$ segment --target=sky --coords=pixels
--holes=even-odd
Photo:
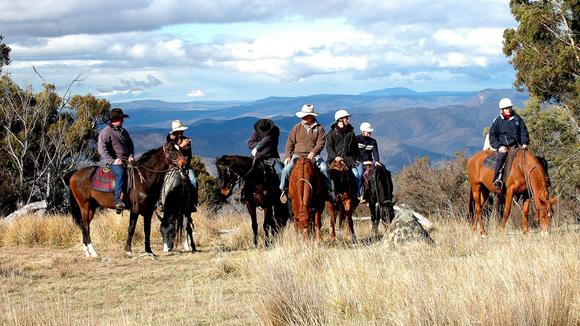
[[[116,102],[146,99],[173,101],[253,100],[273,96],[303,96],[315,94],[352,94],[392,87],[406,87],[419,91],[447,90],[474,91],[489,88],[511,88],[515,72],[502,52],[503,29],[515,26],[507,0],[320,0],[316,1],[292,0],[188,0],[99,0],[0,0],[0,32],[11,49],[12,64],[2,69],[21,84],[30,84],[37,90],[44,81],[33,71],[34,66],[42,77],[62,91],[79,75],[80,81],[73,83],[74,94],[90,94]]]

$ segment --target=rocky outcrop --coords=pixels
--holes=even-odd
[[[47,208],[47,204],[46,200],[42,200],[44,201],[35,202],[28,204],[17,210],[12,213],[2,220],[1,221],[5,223],[10,223],[20,217],[27,215],[34,215],[41,216],[45,214]]]
[[[425,242],[434,246],[435,243],[427,231],[422,226],[417,219],[412,210],[408,209],[400,208],[396,214],[391,224],[389,232],[385,236],[383,241],[389,244],[398,245],[414,242]]]

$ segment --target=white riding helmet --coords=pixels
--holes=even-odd
[[[512,101],[508,98],[502,98],[499,102],[499,108],[500,110],[508,107],[512,107],[513,105]]]
[[[335,121],[339,120],[340,119],[345,117],[349,117],[350,115],[345,109],[341,109],[337,111],[336,110],[335,117]]]
[[[364,132],[373,132],[374,130],[369,122],[362,122],[360,126],[360,130]]]

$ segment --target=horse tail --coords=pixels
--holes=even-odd
[[[469,192],[468,207],[469,214],[468,212],[468,218],[469,220],[473,220],[474,216],[475,203],[474,200],[473,193],[470,188]]]
[[[67,179],[67,185],[68,185],[70,209],[72,216],[73,222],[80,228],[82,228],[82,214],[80,208],[76,199],[70,186],[70,177],[73,175],[69,175]]]

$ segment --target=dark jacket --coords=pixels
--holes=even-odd
[[[377,142],[374,138],[370,137],[366,137],[361,134],[361,135],[356,136],[356,138],[361,156],[361,162],[369,161],[378,162],[380,161]]]
[[[529,145],[529,137],[527,128],[523,120],[519,115],[515,114],[508,119],[504,118],[501,113],[493,122],[490,128],[489,134],[490,138],[490,143],[493,148],[498,149],[502,146]]]
[[[185,140],[187,139],[190,140],[190,142],[185,146],[179,146],[181,154],[183,155],[186,162],[185,169],[190,169],[191,167],[192,150],[191,146],[191,140],[190,138],[183,135],[176,137],[169,133],[166,137],[166,142],[172,141],[179,145]]]
[[[326,136],[326,148],[328,156],[327,162],[330,164],[339,155],[345,162],[350,169],[356,166],[355,161],[360,161],[361,158],[355,134],[351,125],[348,125],[343,128],[339,128],[336,122],[331,127],[331,129]]]
[[[256,159],[262,159],[279,158],[278,148],[280,131],[278,127],[269,119],[259,119],[254,125],[254,131],[249,140],[248,141],[248,147],[251,149],[257,148]]]
[[[118,158],[125,161],[134,155],[134,143],[125,128],[115,128],[108,124],[99,134],[97,142],[97,150],[102,159],[108,164],[112,164],[114,160]]]

